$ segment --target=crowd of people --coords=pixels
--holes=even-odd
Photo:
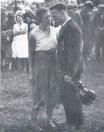
[[[43,7],[38,8],[40,9],[35,9],[35,11],[29,10],[24,11],[19,9],[17,11],[13,12],[6,13],[5,9],[2,9],[1,36],[2,66],[4,66],[7,58],[9,65],[9,70],[12,70],[12,64],[16,63],[16,66],[20,72],[23,68],[24,71],[29,71],[29,80],[33,83],[32,94],[32,99],[33,103],[31,115],[32,121],[32,126],[35,131],[42,131],[38,123],[37,118],[40,107],[45,106],[47,109],[47,126],[55,127],[51,119],[54,108],[57,101],[57,96],[60,96],[61,103],[63,104],[68,125],[70,130],[78,131],[84,123],[82,105],[77,95],[77,92],[70,83],[72,81],[78,86],[83,85],[80,81],[80,77],[84,70],[84,62],[90,60],[92,56],[92,52],[93,46],[95,49],[95,60],[104,64],[104,4],[100,4],[96,9],[91,1],[87,1],[83,6],[79,6],[72,3],[65,5],[61,3],[55,4],[49,8]],[[58,87],[59,93],[57,92],[56,87]],[[80,87],[79,90],[80,93]]]
[[[1,32],[2,30],[1,38],[2,46],[1,44],[1,49],[2,55],[1,53],[2,62],[2,66],[3,66],[7,63],[5,62],[9,63],[9,70],[13,69],[12,68],[13,58],[16,60],[18,69],[21,70],[21,66],[22,62],[24,66],[24,71],[26,71],[28,66],[28,36],[31,30],[37,26],[39,24],[36,18],[36,9],[37,11],[36,3],[34,3],[31,5],[31,9],[30,7],[26,5],[25,9],[18,8],[14,11],[6,11],[6,9],[1,9]],[[96,61],[104,63],[104,48],[103,39],[104,33],[103,29],[104,17],[104,5],[102,4],[98,5],[98,7],[94,7],[92,2],[91,1],[87,1],[84,5],[80,4],[81,5],[77,5],[73,3],[66,5],[66,7],[68,14],[80,27],[82,31],[83,37],[83,54],[85,61],[91,59],[92,53],[92,48],[96,49],[95,50],[95,59]],[[54,22],[54,20],[53,19],[51,23],[53,27],[57,27],[61,24],[58,22]],[[17,16],[18,14],[22,14],[21,16]],[[18,32],[18,33],[16,32],[20,29],[22,30]],[[21,31],[24,30],[26,31]],[[23,33],[25,32],[26,34]],[[9,41],[8,39],[9,37]]]
[[[39,24],[36,18],[36,10],[38,9],[35,2],[34,4],[31,4],[31,7],[26,5],[24,9],[19,8],[15,9],[15,11],[12,10],[6,11],[6,9],[1,9],[1,35],[1,50],[2,66],[5,66],[7,62],[8,64],[9,62],[9,70],[13,69],[12,68],[12,64],[16,62],[17,63],[16,65],[20,71],[22,62],[24,66],[23,70],[26,71],[27,71],[28,67],[28,38],[30,31],[38,25],[40,25]],[[92,2],[91,1],[87,1],[84,5],[80,4],[81,5],[77,5],[73,3],[66,5],[66,7],[68,14],[80,27],[82,31],[83,37],[83,52],[84,60],[90,60],[92,55],[92,49],[95,49],[95,59],[96,61],[104,63],[104,48],[103,39],[104,33],[103,29],[104,17],[104,5],[102,4],[98,5],[98,7],[94,7]],[[58,22],[54,22],[54,20],[52,20],[51,23],[52,26],[57,27],[61,24]],[[21,16],[17,16],[18,14],[22,14]],[[20,29],[22,30],[18,32],[18,33],[16,32]],[[25,31],[25,35],[24,33]]]

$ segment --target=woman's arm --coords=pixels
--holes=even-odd
[[[33,80],[33,69],[34,61],[34,57],[35,45],[36,41],[33,35],[30,33],[29,38],[29,56],[28,60],[29,66],[29,78],[32,82]]]
[[[15,36],[20,35],[20,31],[17,31],[15,25],[13,27],[13,35]]]
[[[20,30],[20,34],[26,34],[28,31],[28,25],[26,24],[24,29],[22,29]]]
[[[23,34],[26,34],[28,31],[28,25],[26,24],[24,29],[19,30],[17,31],[14,24],[13,28],[13,35],[15,36]]]

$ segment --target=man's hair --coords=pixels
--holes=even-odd
[[[62,10],[66,11],[66,6],[62,3],[58,3],[53,5],[49,8],[51,11],[55,9],[59,11],[63,11]]]

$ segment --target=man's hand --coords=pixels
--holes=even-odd
[[[66,75],[64,77],[64,81],[69,82],[73,79],[69,76],[67,75]]]

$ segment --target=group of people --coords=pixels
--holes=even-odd
[[[54,108],[57,102],[57,97],[59,96],[62,103],[64,107],[66,118],[68,126],[68,131],[79,131],[81,132],[81,128],[84,124],[82,105],[81,101],[79,100],[78,93],[70,83],[72,80],[76,84],[80,91],[80,79],[84,69],[84,63],[90,56],[92,47],[95,43],[95,47],[96,60],[100,62],[100,57],[102,54],[103,62],[104,64],[104,40],[103,42],[104,36],[104,5],[99,5],[97,11],[93,12],[93,4],[91,1],[87,1],[84,5],[84,8],[80,12],[77,10],[77,6],[68,4],[70,5],[65,6],[64,4],[60,3],[52,5],[50,8],[41,7],[36,10],[35,19],[34,21],[32,16],[31,20],[29,15],[27,15],[28,13],[24,15],[26,19],[25,18],[23,22],[23,17],[21,13],[16,13],[16,22],[13,26],[12,54],[12,58],[17,58],[18,62],[18,67],[21,71],[22,61],[23,59],[24,71],[28,70],[27,69],[27,65],[28,63],[29,75],[29,79],[33,85],[32,90],[32,110],[31,115],[32,127],[34,131],[42,131],[38,123],[37,117],[39,112],[40,107],[46,106],[47,110],[47,125],[54,128],[55,126],[52,121],[52,116]],[[102,51],[100,55],[100,48],[102,48]],[[57,89],[59,90],[59,94],[57,94]]]
[[[36,130],[42,130],[39,126],[37,120],[38,113],[41,106],[45,105],[47,109],[47,125],[53,127],[54,127],[52,120],[51,121],[53,111],[55,106],[57,102],[57,94],[56,90],[57,91],[56,87],[59,87],[59,92],[61,103],[63,104],[68,124],[70,125],[68,129],[73,129],[73,125],[77,131],[81,127],[79,126],[84,124],[83,119],[82,105],[79,99],[78,98],[76,90],[73,87],[70,83],[71,79],[72,80],[78,84],[80,80],[81,75],[83,68],[82,45],[83,47],[82,35],[80,27],[68,16],[65,5],[61,4],[57,4],[50,7],[50,11],[48,8],[42,8],[38,9],[36,13],[36,17],[38,18],[39,26],[38,26],[32,30],[29,36],[29,78],[33,84],[32,95],[33,99],[32,116],[32,125],[35,131]],[[62,26],[58,28],[55,28],[51,26],[51,16],[55,21],[55,22],[60,24]]]
[[[12,67],[13,63],[17,63],[16,68],[17,66],[19,71],[20,71],[22,67],[22,62],[23,64],[23,70],[26,71],[27,71],[28,67],[28,38],[30,31],[38,25],[40,25],[39,24],[36,18],[36,11],[37,9],[35,4],[33,2],[33,7],[36,7],[32,9],[32,6],[30,11],[30,9],[26,8],[24,12],[24,10],[18,8],[17,11],[13,12],[14,11],[9,11],[8,14],[5,10],[3,13],[1,9],[1,18],[2,16],[1,23],[1,41],[2,43],[1,47],[2,55],[1,53],[2,59],[2,65],[4,66],[6,62],[6,58],[7,59],[7,63],[9,63],[9,70],[11,70],[13,66]],[[84,5],[76,5],[73,3],[66,5],[66,9],[68,13],[68,14],[80,27],[82,32],[83,46],[83,56],[85,61],[90,60],[92,56],[92,49],[94,49],[94,55],[95,59],[98,63],[100,62],[104,63],[104,48],[103,39],[104,33],[103,29],[104,23],[104,4],[101,4],[97,6],[99,7],[94,7],[92,2],[91,1],[87,1]],[[55,27],[58,27],[60,24],[60,22],[56,22],[53,20],[51,20],[51,25]],[[23,45],[17,43],[19,43],[25,44]],[[22,31],[22,30],[26,30],[24,31],[26,32]],[[11,49],[11,45],[12,43],[12,47]],[[19,29],[21,29],[21,30],[20,32]],[[14,33],[17,32],[19,33]],[[19,20],[18,18],[19,16]],[[25,23],[25,27],[24,25]]]

